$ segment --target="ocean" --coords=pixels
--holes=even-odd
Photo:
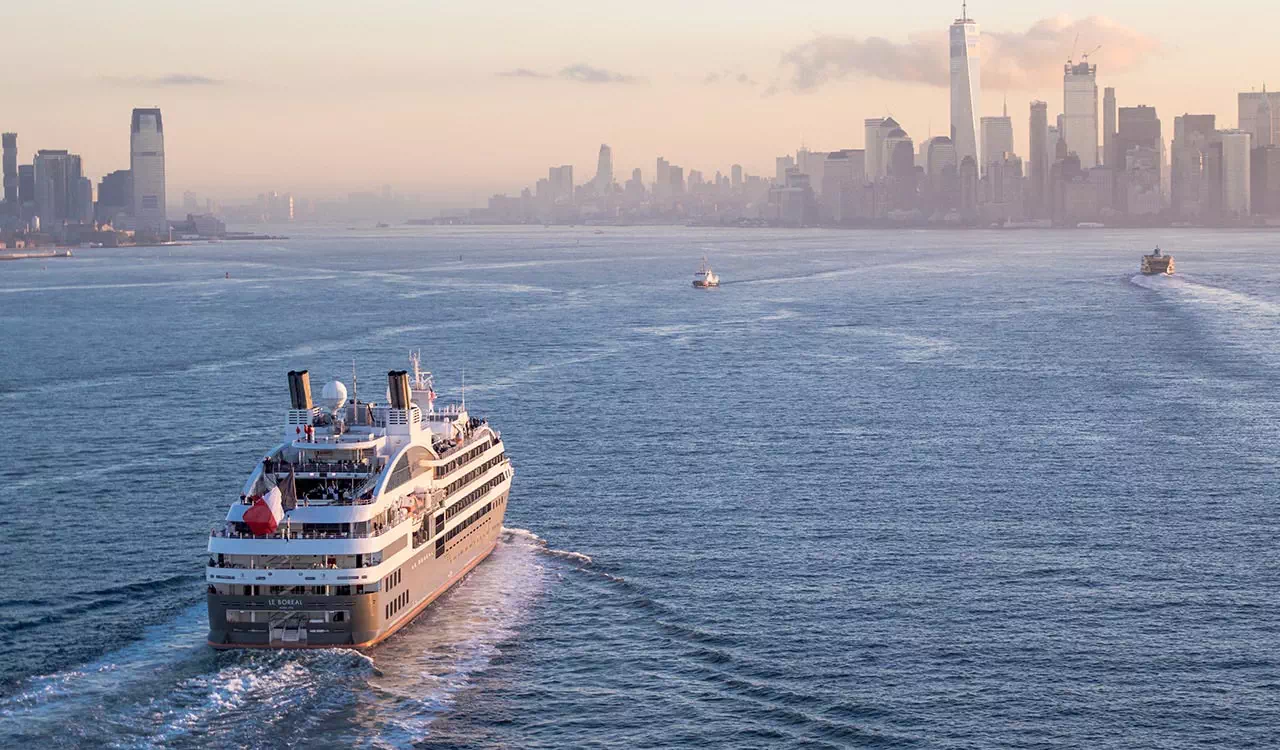
[[[1096,748],[1275,747],[1280,706],[1276,464],[1280,451],[1280,257],[1275,234],[1221,231],[858,232],[656,228],[408,228],[354,230],[295,230],[292,240],[76,251],[76,257],[0,264],[0,538],[0,747],[126,748],[282,747],[453,748]],[[394,638],[370,651],[216,653],[205,644],[204,547],[256,460],[280,439],[287,402],[286,370],[309,368],[315,387],[338,377],[381,400],[386,374],[419,348],[444,400],[460,397],[502,431],[517,471],[504,532],[493,556]],[[1158,244],[1177,257],[1176,277],[1138,276],[1138,257]],[[719,290],[694,291],[691,276],[705,254],[724,282]]]

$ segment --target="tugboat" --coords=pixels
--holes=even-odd
[[[1174,260],[1173,256],[1163,254],[1158,246],[1151,254],[1142,256],[1140,268],[1141,272],[1146,275],[1173,275],[1175,270]]]
[[[720,283],[719,277],[713,272],[704,257],[692,283],[695,288],[705,289],[718,287]]]

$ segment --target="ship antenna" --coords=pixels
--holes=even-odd
[[[465,393],[465,370],[462,371],[461,396],[461,405],[464,412],[466,408]]]
[[[352,366],[352,392],[353,404],[358,404],[358,383],[356,365],[356,361],[353,357]]]

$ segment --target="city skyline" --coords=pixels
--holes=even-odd
[[[859,146],[864,118],[891,115],[916,137],[947,133],[945,24],[960,13],[959,3],[921,3],[909,17],[821,2],[803,3],[785,14],[756,3],[732,7],[742,31],[725,31],[715,22],[730,4],[714,2],[679,13],[679,28],[660,28],[615,3],[597,10],[598,25],[613,30],[608,46],[568,29],[537,38],[538,23],[521,31],[534,39],[518,54],[487,39],[473,51],[445,38],[445,29],[475,29],[479,12],[452,8],[429,16],[406,8],[381,20],[373,12],[352,30],[326,15],[308,22],[306,30],[286,28],[281,10],[268,10],[256,27],[235,29],[249,40],[270,36],[281,52],[230,55],[205,36],[141,48],[144,29],[123,29],[113,55],[86,68],[69,65],[75,54],[0,85],[0,98],[24,104],[7,112],[3,129],[24,133],[22,161],[41,148],[67,148],[84,156],[90,176],[102,177],[126,151],[106,137],[107,101],[163,108],[176,133],[168,135],[170,202],[187,189],[225,199],[276,189],[339,197],[357,186],[395,185],[397,190],[472,201],[520,182],[546,162],[569,163],[590,171],[601,141],[614,147],[617,175],[648,165],[652,153],[709,169],[736,163],[765,174],[772,154],[805,143],[824,150]],[[1267,76],[1255,68],[1251,28],[1231,47],[1217,50],[1196,35],[1198,24],[1177,14],[1152,14],[1124,3],[1073,8],[1076,19],[1060,19],[1050,4],[992,2],[970,5],[967,14],[981,19],[985,85],[977,117],[997,115],[1006,95],[1015,114],[1031,99],[1048,100],[1058,112],[1055,78],[1079,33],[1079,53],[1101,44],[1092,60],[1107,71],[1106,82],[1167,113],[1206,111],[1234,120],[1234,93],[1262,87]],[[93,22],[113,24],[89,6],[68,21],[39,8],[21,8],[15,28],[59,21],[72,39]],[[305,62],[317,60],[318,44],[343,40],[323,85]],[[221,29],[237,20],[214,10],[200,10],[194,24]],[[1280,11],[1248,8],[1261,27]],[[416,31],[424,51],[397,48]],[[389,43],[375,55],[370,35],[384,32]],[[35,54],[30,41],[18,34],[14,51]],[[1027,151],[1025,128],[1015,128],[1017,151]],[[152,28],[172,14],[157,5]],[[716,46],[690,38],[715,33]],[[354,148],[332,149],[347,138]],[[349,60],[359,50],[369,59]],[[533,11],[512,9],[517,18]]]

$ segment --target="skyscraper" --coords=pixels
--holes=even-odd
[[[734,164],[731,168],[731,185],[734,190],[737,190],[741,188],[743,184],[743,167],[739,164]]]
[[[1030,107],[1030,153],[1028,161],[1028,168],[1030,183],[1030,196],[1032,216],[1041,217],[1047,214],[1047,205],[1046,201],[1049,169],[1052,160],[1048,138],[1047,102],[1033,101]]]
[[[108,174],[100,181],[98,189],[98,199],[95,211],[95,218],[101,223],[112,223],[119,214],[127,214],[132,210],[133,190],[132,173],[128,170],[118,170]]]
[[[1172,165],[1171,184],[1172,206],[1175,215],[1185,218],[1195,218],[1208,213],[1211,206],[1207,155],[1215,138],[1216,128],[1215,115],[1199,115],[1185,114],[1175,118],[1172,151]]]
[[[1222,165],[1221,169],[1222,183],[1222,211],[1225,216],[1237,218],[1249,216],[1251,209],[1251,134],[1241,130],[1227,130],[1216,133],[1222,145]]]
[[[1251,132],[1253,136],[1253,148],[1265,148],[1274,145],[1276,139],[1275,116],[1273,112],[1271,97],[1268,96],[1264,85],[1261,98],[1255,111],[1253,128]]]
[[[1066,140],[1068,152],[1077,154],[1082,169],[1088,169],[1098,165],[1098,102],[1095,65],[1090,65],[1087,60],[1077,64],[1068,63],[1064,68],[1064,131],[1061,136]]]
[[[976,22],[968,18],[966,5],[961,16],[950,26],[950,45],[951,136],[961,163],[967,155],[973,158],[975,165],[982,165],[982,160],[978,140],[979,110],[981,95],[980,75],[979,30]]]
[[[130,166],[134,186],[133,211],[138,231],[153,233],[166,233],[168,229],[166,206],[166,185],[163,125],[160,110],[156,108],[135,108],[132,113],[130,152],[131,157]]]
[[[1254,146],[1265,145],[1258,142],[1259,135],[1266,131],[1269,144],[1280,144],[1280,107],[1280,92],[1267,92],[1264,87],[1263,92],[1246,92],[1238,94],[1238,128],[1255,136]],[[1266,108],[1270,110],[1270,117],[1258,118],[1258,111],[1266,101]],[[1265,127],[1268,119],[1270,120],[1270,128]]]
[[[1154,108],[1144,105],[1133,107],[1121,107],[1118,111],[1118,128],[1114,136],[1110,157],[1114,163],[1108,165],[1117,173],[1114,200],[1114,208],[1134,215],[1159,213],[1163,208],[1162,182],[1164,157],[1164,148],[1160,121]]]
[[[870,183],[874,183],[886,177],[888,172],[888,165],[884,156],[884,144],[890,133],[901,128],[891,116],[885,118],[872,118],[864,120],[865,138],[864,144],[866,181]]]
[[[1014,153],[1013,140],[1013,128],[1011,118],[1007,115],[1007,105],[1003,115],[998,117],[981,117],[981,131],[982,135],[981,152],[987,163],[1002,163],[1005,155]],[[988,165],[983,165],[983,173]]]
[[[599,151],[597,170],[594,180],[596,192],[600,195],[608,195],[612,190],[612,186],[614,181],[611,148],[606,144],[601,144]]]
[[[40,218],[43,231],[56,231],[66,220],[78,218],[77,194],[80,189],[81,169],[81,157],[64,150],[39,150],[34,159],[33,189],[36,214]]]
[[[1115,150],[1115,138],[1117,131],[1117,103],[1114,87],[1108,87],[1104,89],[1103,106],[1103,143],[1102,162],[1104,166],[1115,168],[1123,168],[1123,159]]]
[[[3,188],[3,200],[10,210],[14,210],[18,204],[19,182],[17,164],[17,133],[3,133],[0,137],[0,145],[3,149],[2,162]]]
[[[1254,148],[1251,153],[1251,188],[1252,214],[1257,215],[1275,216],[1280,215],[1280,146],[1273,145]]]

